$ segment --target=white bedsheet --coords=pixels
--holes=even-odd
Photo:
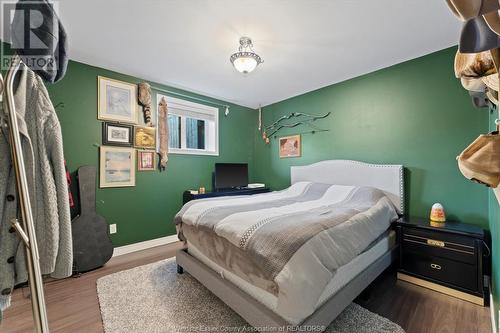
[[[278,297],[264,290],[253,285],[215,263],[204,255],[200,250],[188,242],[188,248],[189,254],[196,258],[212,269],[217,272],[223,277],[241,289],[249,295],[280,316],[292,324],[299,324],[310,315],[310,310],[306,307],[302,307],[301,304],[296,302],[289,304],[287,308],[283,311],[283,307],[278,307]],[[322,305],[350,281],[364,270],[372,263],[392,248],[395,243],[395,233],[392,231],[389,235],[383,238],[366,251],[359,255],[350,262],[340,267],[324,289],[314,309],[318,308]],[[300,290],[306,299],[307,289]],[[312,280],[314,277],[314,272],[309,272]],[[293,317],[289,317],[288,313],[295,313]]]

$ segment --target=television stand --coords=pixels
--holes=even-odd
[[[260,188],[248,188],[232,189],[217,191],[208,192],[201,194],[191,194],[190,191],[185,191],[183,194],[183,204],[184,204],[192,200],[207,198],[227,196],[251,195],[270,192],[270,189],[266,187]]]

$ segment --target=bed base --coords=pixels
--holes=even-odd
[[[292,326],[281,317],[266,307],[203,263],[188,253],[186,248],[178,251],[176,257],[179,273],[187,272],[195,278],[251,325],[262,331],[297,331],[297,327]],[[353,279],[299,325],[301,327],[322,326],[326,328],[357,296],[387,268],[395,261],[398,255],[398,245],[396,245],[375,261]]]

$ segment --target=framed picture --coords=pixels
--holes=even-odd
[[[129,147],[133,147],[133,126],[129,125],[113,123],[104,122],[102,125],[102,141],[103,145],[108,145]]]
[[[154,171],[156,166],[156,153],[155,151],[147,150],[139,150],[137,151],[138,157],[138,163],[137,163],[139,172],[140,171]]]
[[[301,155],[301,136],[299,135],[295,135],[291,136],[288,136],[279,138],[279,157],[281,158],[296,157],[300,157]]]
[[[137,85],[98,76],[98,119],[103,120],[109,120],[118,122],[137,123]]]
[[[126,187],[135,186],[135,150],[131,148],[112,147],[106,146],[100,146],[100,188],[121,187]]]
[[[152,149],[156,148],[156,131],[154,127],[146,127],[136,126],[134,132],[135,139],[134,142],[134,146],[138,148],[147,148]]]

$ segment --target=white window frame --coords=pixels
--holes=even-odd
[[[169,148],[169,153],[176,154],[199,155],[219,156],[219,110],[218,108],[173,97],[160,94],[157,94],[157,106],[162,98],[165,98],[167,103],[168,114],[179,116],[181,120],[181,148]],[[205,141],[206,147],[213,147],[213,150],[203,149],[198,149],[186,148],[187,144],[186,131],[186,117],[205,121]],[[211,132],[208,128],[210,121],[209,117],[213,119],[214,127]],[[195,113],[199,114],[199,118],[196,117]],[[210,133],[214,132],[214,138]]]

